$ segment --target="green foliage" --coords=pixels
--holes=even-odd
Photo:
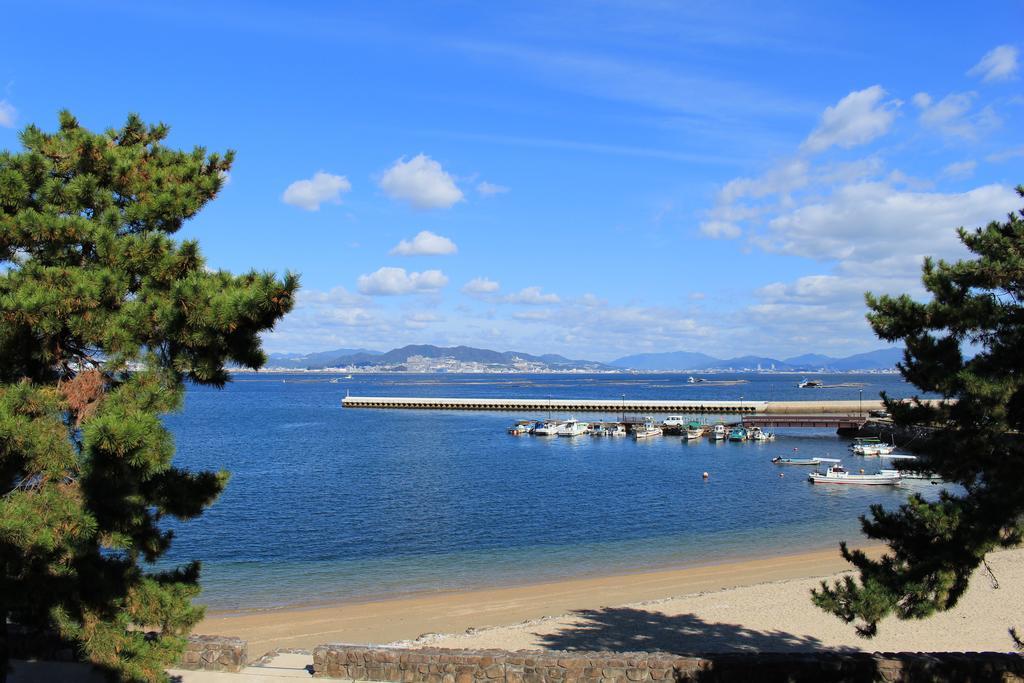
[[[913,467],[938,473],[945,481],[962,485],[963,494],[943,493],[936,502],[927,502],[916,494],[894,512],[872,505],[870,517],[860,518],[865,535],[888,544],[888,552],[878,561],[842,545],[842,554],[859,572],[859,581],[848,578],[814,591],[814,603],[850,623],[855,621],[860,635],[875,636],[879,621],[893,613],[900,619],[923,618],[955,606],[989,551],[1021,544],[1024,523],[1024,366],[1024,219],[1012,211],[1005,222],[995,222],[975,231],[958,230],[961,241],[978,258],[950,263],[925,259],[922,280],[932,300],[921,303],[906,295],[895,297],[867,295],[870,322],[879,338],[904,342],[906,349],[900,372],[923,392],[935,392],[944,398],[936,403],[895,401],[883,396],[896,424],[910,428],[923,425],[934,428],[915,445],[920,458]]]
[[[186,153],[165,147],[166,125],[148,126],[132,115],[121,129],[90,133],[65,111],[55,134],[30,126],[20,133],[24,151],[0,153],[0,642],[5,640],[7,620],[29,628],[54,629],[77,645],[84,656],[126,680],[161,680],[164,668],[182,652],[189,629],[202,617],[202,608],[191,604],[199,591],[198,562],[172,571],[156,572],[151,564],[169,548],[173,536],[160,522],[168,515],[182,520],[197,516],[217,497],[228,480],[225,472],[189,472],[173,466],[174,444],[159,416],[181,408],[186,381],[221,387],[229,378],[226,363],[258,368],[265,362],[258,337],[291,309],[298,277],[252,272],[240,276],[207,270],[195,242],[174,240],[173,234],[218,194],[234,154],[209,154],[201,147]]]

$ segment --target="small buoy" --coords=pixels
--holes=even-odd
[[[860,470],[859,470],[861,474],[864,474],[865,472],[864,468],[860,468]]]
[[[781,472],[777,475],[781,478],[785,477],[784,476],[784,473],[781,473]]]
[[[705,471],[704,473],[703,471],[703,479],[709,479],[709,473]]]

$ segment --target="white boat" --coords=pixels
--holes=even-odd
[[[899,483],[901,478],[898,472],[893,470],[887,470],[872,474],[852,473],[845,469],[839,460],[828,458],[819,458],[821,463],[831,463],[824,472],[816,471],[807,475],[810,482],[817,484],[867,485],[895,485]]]
[[[634,428],[633,433],[634,438],[638,440],[663,435],[663,430],[655,425],[652,419],[646,419],[642,426],[636,427]]]
[[[696,378],[692,376],[689,376],[687,381],[691,384],[697,383],[701,383],[705,381],[703,378]]]
[[[554,436],[558,434],[558,430],[562,427],[562,423],[554,421],[547,421],[540,423],[534,428],[533,435],[544,436]]]
[[[775,437],[774,433],[765,431],[757,426],[753,426],[748,430],[747,437],[750,440],[760,442],[774,441]]]
[[[507,432],[512,435],[523,435],[530,434],[534,428],[534,423],[530,421],[521,420],[508,428]]]
[[[855,444],[851,449],[854,454],[864,456],[887,456],[892,454],[895,449],[894,445],[879,443],[873,444]]]
[[[627,430],[625,426],[621,424],[617,424],[606,429],[607,436],[616,437],[627,436],[628,434]]]
[[[587,422],[581,422],[574,419],[571,419],[561,425],[557,431],[557,435],[560,436],[572,437],[581,436],[587,433],[589,425]]]
[[[608,428],[603,425],[598,424],[598,425],[593,426],[589,429],[589,433],[591,436],[600,437],[608,435]]]
[[[809,380],[805,378],[796,386],[799,388],[823,388],[823,383],[819,380]]]
[[[715,424],[709,434],[709,439],[712,441],[719,441],[727,439],[728,433],[724,424]]]
[[[691,422],[687,424],[684,434],[684,439],[688,441],[701,439],[704,434],[704,426],[696,422]]]

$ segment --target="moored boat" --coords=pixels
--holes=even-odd
[[[821,459],[816,457],[812,458],[785,458],[778,456],[773,458],[771,462],[777,465],[796,465],[803,466],[810,465],[812,466],[820,464]]]
[[[896,446],[882,443],[875,444],[856,444],[851,449],[854,454],[864,456],[887,456],[892,454]]]
[[[759,442],[764,442],[773,441],[775,437],[774,433],[765,431],[756,425],[748,429],[748,439]]]
[[[570,419],[559,427],[557,431],[558,436],[574,437],[583,435],[587,433],[589,425],[587,422],[581,422],[574,419]]]
[[[534,426],[534,421],[520,420],[508,428],[507,432],[512,435],[524,435],[532,433]]]
[[[712,441],[716,441],[725,440],[727,437],[727,431],[724,424],[719,423],[719,424],[714,425],[709,433],[709,439]]]
[[[685,440],[689,441],[693,440],[697,440],[703,437],[704,433],[704,426],[695,421],[691,421],[687,425],[683,435]]]
[[[839,460],[828,458],[820,458],[820,462],[826,462],[831,463],[824,472],[811,472],[808,476],[809,481],[816,484],[867,485],[897,485],[901,479],[899,473],[893,470],[886,470],[871,474],[853,473],[844,468]]]
[[[639,440],[663,435],[663,430],[655,425],[653,419],[647,418],[641,426],[634,428],[633,433],[634,438]]]
[[[748,435],[747,430],[742,427],[735,427],[730,430],[728,436],[728,440],[732,442],[741,442],[747,440]]]
[[[629,435],[625,426],[621,424],[617,424],[607,428],[607,436],[616,437]]]
[[[533,432],[534,435],[543,436],[553,436],[557,435],[562,423],[548,420],[538,424],[535,428]]]

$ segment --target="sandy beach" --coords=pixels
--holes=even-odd
[[[493,589],[423,595],[370,602],[230,615],[209,614],[195,632],[247,638],[251,657],[278,648],[310,648],[327,642],[415,644],[456,648],[666,650],[673,652],[836,649],[941,651],[946,650],[1011,650],[1008,626],[1024,626],[1024,548],[992,554],[989,561],[999,587],[983,571],[975,575],[970,590],[956,609],[923,622],[885,621],[877,638],[868,642],[855,636],[853,628],[815,609],[807,594],[822,578],[834,576],[848,568],[834,549],[706,566]]]

